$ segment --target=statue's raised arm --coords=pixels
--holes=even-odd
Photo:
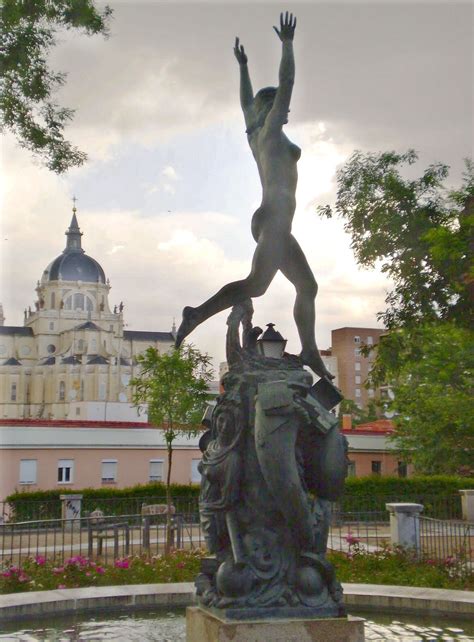
[[[295,77],[295,63],[293,49],[293,42],[296,25],[296,17],[286,12],[285,17],[283,13],[280,14],[280,29],[273,27],[282,43],[282,54],[279,71],[279,83],[272,108],[266,120],[265,124],[266,128],[282,127],[287,121],[291,98]]]
[[[253,106],[254,98],[252,86],[248,69],[248,58],[245,52],[243,45],[241,45],[238,37],[236,37],[234,49],[234,54],[239,64],[240,72],[240,102],[244,115],[246,127],[249,128],[253,119]]]

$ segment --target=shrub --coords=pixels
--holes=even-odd
[[[410,501],[421,503],[425,506],[424,514],[440,518],[461,518],[461,500],[458,490],[474,488],[474,478],[468,478],[452,476],[417,476],[409,478],[369,476],[361,478],[350,478],[346,480],[345,493],[341,501],[342,512],[385,511],[385,503],[391,501]],[[166,488],[164,483],[158,482],[124,488],[89,488],[68,491],[83,494],[83,515],[99,507],[106,514],[139,514],[143,503],[166,503]],[[16,521],[25,521],[43,519],[58,519],[61,515],[60,494],[64,493],[63,488],[48,491],[16,492],[6,498]],[[199,485],[190,485],[171,484],[171,493],[174,504],[180,512],[189,512],[199,496]]]

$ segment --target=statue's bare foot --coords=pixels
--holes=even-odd
[[[319,377],[325,377],[332,381],[335,377],[327,369],[318,351],[317,350],[313,351],[307,352],[302,351],[300,356],[304,364],[311,368]]]
[[[189,307],[191,306],[187,306],[183,309],[182,316],[182,321],[179,327],[176,338],[175,345],[176,349],[180,347],[184,340],[201,322],[195,308]]]

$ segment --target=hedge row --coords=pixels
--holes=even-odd
[[[424,504],[426,515],[442,518],[459,518],[461,514],[461,503],[459,489],[474,489],[474,478],[468,478],[449,476],[420,476],[407,478],[370,476],[363,478],[349,478],[346,482],[346,490],[341,502],[341,511],[346,512],[385,512],[385,502],[396,501],[414,501]],[[165,503],[166,488],[164,483],[152,483],[126,488],[106,488],[74,490],[68,492],[83,494],[83,515],[99,507],[106,514],[136,514],[140,512],[142,503]],[[16,521],[24,521],[42,519],[58,519],[61,514],[59,495],[66,493],[62,488],[47,491],[17,492],[5,498]],[[178,511],[187,512],[194,509],[199,493],[199,486],[172,484],[171,494]]]

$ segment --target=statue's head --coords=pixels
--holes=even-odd
[[[231,445],[236,436],[238,429],[237,421],[238,423],[238,412],[233,404],[224,403],[221,405],[218,404],[214,412],[213,417],[214,433],[216,438],[221,446],[224,447]]]
[[[258,127],[259,126],[263,125],[266,117],[270,111],[273,105],[277,91],[277,88],[273,87],[265,87],[257,92],[254,98],[254,107],[258,123]]]

